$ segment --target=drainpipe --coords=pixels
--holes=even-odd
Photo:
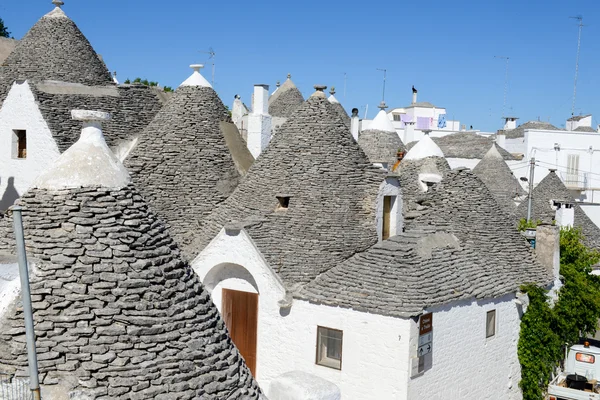
[[[21,283],[21,291],[26,332],[26,338],[29,369],[29,379],[30,387],[34,400],[40,400],[41,398],[39,383],[37,355],[36,352],[36,342],[33,319],[29,280],[28,268],[25,248],[22,217],[22,209],[19,205],[12,208],[14,223],[14,229],[15,233],[17,250],[19,271]]]

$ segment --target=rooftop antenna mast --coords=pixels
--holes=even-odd
[[[216,54],[212,47],[211,46],[207,52],[201,52],[201,53],[210,55],[209,56],[209,60],[212,60],[212,75],[211,84],[213,87],[214,89],[215,77],[215,58]]]
[[[344,100],[344,104],[346,100],[346,94],[347,78],[347,74],[348,73],[344,72],[344,98],[343,96]]]
[[[575,111],[576,95],[577,84],[578,76],[579,62],[580,54],[581,34],[583,25],[582,21],[583,17],[580,15],[573,17],[569,17],[569,18],[578,20],[578,36],[577,53],[576,64],[574,84],[574,88],[572,106],[572,111],[571,115],[573,116]]]
[[[385,101],[385,91],[386,81],[387,69],[383,69],[377,68],[378,71],[382,71],[384,75],[383,80],[383,88],[382,99],[382,103],[386,102]]]
[[[507,99],[508,81],[509,63],[509,59],[511,59],[507,56],[493,56],[496,58],[500,59],[504,59],[506,63],[505,68],[505,76],[503,102],[502,114],[502,118],[506,118],[505,111]]]

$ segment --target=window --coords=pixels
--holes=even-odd
[[[393,120],[396,121],[401,121],[401,115],[399,114],[393,114]]]
[[[382,235],[382,240],[386,240],[391,236],[392,214],[392,209],[394,205],[395,200],[395,196],[384,196],[383,207]]]
[[[280,209],[286,209],[289,207],[290,197],[283,197],[277,196],[277,197],[279,203],[277,208]]]
[[[317,345],[316,364],[336,369],[341,370],[342,357],[342,353],[343,331],[319,326],[317,330]]]
[[[572,185],[577,185],[579,180],[579,155],[570,154],[567,158],[567,170],[566,183]]]
[[[584,353],[576,353],[576,360],[580,362],[589,363],[593,364],[595,361],[595,356],[593,355],[588,354]]]
[[[489,338],[495,336],[496,326],[496,310],[492,310],[487,312],[486,321],[486,338]]]
[[[27,149],[26,130],[13,130],[13,147],[12,158],[25,159],[27,155]]]

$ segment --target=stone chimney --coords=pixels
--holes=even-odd
[[[272,119],[268,112],[268,106],[269,86],[265,84],[254,84],[253,105],[253,109],[252,113],[248,115],[248,126],[247,145],[249,150],[254,157],[256,159],[266,147],[271,139]]]
[[[352,109],[351,122],[351,131],[352,135],[356,142],[357,140],[358,142],[360,120],[358,115],[359,111],[357,107]]]
[[[553,204],[556,208],[555,220],[557,225],[562,228],[573,227],[574,223],[574,204],[570,202],[566,201],[557,201],[555,200]]]
[[[504,117],[505,123],[503,129],[505,130],[509,130],[516,129],[516,122],[518,118],[516,117]]]
[[[506,149],[506,136],[503,131],[499,131],[496,135],[496,139],[495,141],[497,145],[504,149]]]
[[[536,227],[535,250],[536,258],[539,263],[547,269],[548,273],[552,275],[554,280],[554,285],[553,292],[555,292],[561,285],[559,277],[560,273],[560,230],[558,226],[541,224]]]

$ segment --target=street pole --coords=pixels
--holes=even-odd
[[[29,369],[29,381],[34,400],[41,400],[40,392],[36,346],[36,340],[35,336],[33,318],[28,269],[24,238],[22,216],[22,209],[19,205],[12,208],[18,260],[19,271],[21,283],[21,293],[25,323],[27,348]]]
[[[527,222],[530,222],[531,218],[532,206],[532,197],[534,177],[535,159],[533,156],[530,161],[530,169],[529,186],[528,201]]]

